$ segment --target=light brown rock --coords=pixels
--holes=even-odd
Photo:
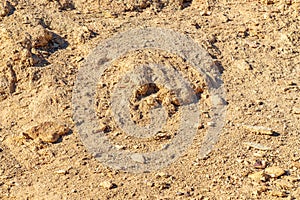
[[[275,132],[270,128],[269,128],[261,126],[255,126],[247,125],[243,125],[244,128],[248,130],[256,133],[268,135],[271,135]]]
[[[248,62],[247,62],[244,60],[236,60],[235,63],[234,63],[237,68],[241,70],[251,70],[252,69]]]
[[[300,107],[294,107],[293,110],[293,114],[300,114]]]
[[[106,189],[111,189],[115,186],[114,185],[111,181],[104,181],[100,183],[100,186]]]
[[[49,31],[40,25],[39,25],[35,27],[31,33],[32,39],[32,46],[35,47],[43,47],[47,46],[50,41],[52,40],[53,36],[53,34]]]
[[[274,178],[277,178],[283,175],[284,173],[285,175],[285,170],[282,169],[282,168],[275,166],[271,167],[269,167],[265,169],[265,173]]]
[[[40,138],[43,142],[52,143],[56,142],[60,137],[61,136],[67,134],[70,130],[66,125],[62,125],[54,122],[51,122],[47,121],[49,122],[44,122],[38,125],[31,128],[24,133],[23,134],[27,137],[33,139]]]
[[[267,147],[265,146],[257,143],[249,142],[245,142],[244,144],[249,147],[261,150],[270,150],[273,148]]]
[[[256,172],[248,175],[248,177],[255,181],[259,182],[262,181],[267,181],[268,177],[269,178],[263,171],[258,171],[260,172]]]

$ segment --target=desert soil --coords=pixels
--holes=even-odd
[[[240,1],[218,0],[153,0],[96,1],[90,0],[1,0],[0,5],[0,182],[0,199],[200,199],[300,199],[300,36],[300,2],[296,0],[250,0]],[[146,173],[131,173],[113,169],[97,161],[83,144],[73,122],[72,91],[80,68],[94,48],[100,43],[118,33],[133,29],[146,27],[155,27],[171,29],[190,37],[207,51],[221,70],[226,92],[227,112],[224,126],[219,138],[211,153],[203,159],[198,159],[197,155],[201,141],[209,126],[210,110],[209,93],[201,76],[191,69],[185,71],[187,79],[191,81],[195,92],[203,99],[199,103],[201,122],[194,142],[180,158],[165,168]],[[128,136],[116,128],[109,112],[109,95],[120,76],[137,64],[157,61],[169,65],[183,66],[189,64],[177,56],[155,50],[132,52],[113,63],[101,78],[106,87],[100,87],[97,96],[97,108],[100,126],[118,148],[136,152],[152,151],[173,138],[176,128],[179,105],[173,100],[167,101],[166,98],[174,98],[165,89],[154,86],[146,86],[136,93],[131,100],[132,105],[138,105],[138,109],[131,108],[133,119],[140,126],[148,123],[147,115],[152,106],[139,100],[144,97],[146,102],[153,102],[154,94],[157,102],[167,108],[169,116],[173,117],[164,128],[163,133],[151,139],[139,140]]]

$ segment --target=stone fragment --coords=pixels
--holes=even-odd
[[[115,145],[115,148],[118,150],[124,150],[125,148],[125,146],[121,145]]]
[[[245,142],[244,144],[249,147],[250,147],[261,150],[272,150],[272,148],[264,146],[264,145],[259,144],[251,142]]]
[[[270,135],[274,134],[274,131],[270,128],[265,127],[261,126],[255,126],[247,125],[243,125],[244,128],[248,130],[256,133]]]
[[[234,63],[237,68],[241,70],[251,70],[252,68],[249,64],[249,63],[244,60],[236,60],[235,63]]]
[[[135,162],[142,163],[144,164],[145,162],[146,161],[144,156],[140,154],[136,153],[136,154],[131,155],[131,159],[135,161]]]
[[[111,189],[116,187],[117,186],[110,181],[104,181],[99,184],[99,185],[104,188],[107,189]]]
[[[212,12],[207,10],[204,10],[200,12],[200,15],[203,16],[210,16]]]
[[[158,178],[166,178],[170,177],[170,175],[166,173],[162,172],[160,172],[155,175],[157,179]]]
[[[265,169],[265,173],[274,178],[277,178],[283,175],[284,173],[285,175],[285,170],[282,169],[282,168],[275,166],[271,167],[269,167]]]
[[[56,174],[60,174],[64,175],[67,174],[67,170],[64,170],[63,169],[55,171]]]
[[[40,25],[39,25],[35,27],[34,28],[31,35],[32,37],[32,46],[36,48],[39,47],[43,47],[47,46],[50,41],[52,40],[53,36],[53,34],[49,31]]]
[[[257,157],[261,158],[265,156],[265,154],[261,152],[257,152],[253,153],[254,158],[255,157]]]
[[[269,176],[262,171],[258,172],[256,172],[248,175],[248,177],[255,181],[260,182],[260,181],[264,181],[264,182],[268,180],[269,178]]]
[[[62,125],[54,122],[50,122],[48,121],[40,124],[31,128],[23,133],[24,136],[31,139],[37,139],[37,138],[43,141],[43,142],[52,143],[56,142],[60,137],[61,136],[67,134],[70,130],[66,125]]]
[[[300,114],[300,107],[294,107],[293,110],[293,114]]]
[[[207,122],[207,125],[213,127],[216,125],[215,122]]]
[[[266,166],[266,161],[262,160],[256,160],[255,164],[254,165],[255,168],[260,169],[264,169]]]

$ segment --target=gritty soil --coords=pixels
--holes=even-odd
[[[186,1],[182,0],[126,0],[122,1],[62,0],[1,0],[0,5],[0,172],[0,199],[207,199],[300,199],[300,51],[300,2],[296,0],[259,0],[255,1],[203,0]],[[72,92],[79,69],[84,63],[87,57],[98,44],[116,34],[133,28],[157,27],[172,29],[190,37],[208,52],[222,72],[222,78],[226,92],[227,112],[224,126],[218,141],[209,155],[203,159],[197,158],[201,141],[210,125],[210,103],[208,89],[203,78],[198,74],[182,59],[175,55],[170,55],[166,52],[155,50],[132,52],[115,61],[102,76],[100,85],[97,94],[97,111],[100,126],[118,148],[136,152],[152,151],[172,139],[176,131],[180,105],[168,90],[162,86],[150,85],[144,86],[134,93],[130,101],[132,119],[141,126],[149,123],[149,110],[158,105],[165,106],[170,119],[161,133],[149,139],[136,139],[128,136],[115,126],[109,108],[109,96],[119,77],[134,66],[155,61],[174,67],[184,72],[200,99],[199,104],[201,122],[193,144],[178,160],[167,167],[153,172],[135,174],[112,169],[96,160],[83,144],[73,122]]]

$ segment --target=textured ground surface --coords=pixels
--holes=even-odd
[[[67,0],[2,0],[0,4],[0,167],[0,199],[282,199],[300,199],[300,31],[300,2],[296,0],[229,1],[223,0],[164,1],[132,0],[119,1]],[[207,158],[203,160],[197,159],[198,149],[209,122],[209,102],[204,101],[208,91],[201,77],[191,69],[186,71],[186,76],[195,85],[194,89],[203,97],[199,107],[203,124],[199,124],[199,131],[192,146],[175,162],[168,167],[151,173],[133,174],[113,170],[103,165],[91,156],[82,143],[72,120],[72,91],[78,70],[89,54],[101,41],[123,31],[144,27],[160,27],[172,29],[189,36],[206,49],[223,71],[222,76],[226,90],[227,111],[226,122],[218,142]],[[107,131],[109,136],[120,149],[125,148],[132,151],[151,151],[173,137],[176,121],[176,102],[165,100],[173,97],[161,88],[156,101],[167,107],[169,115],[175,116],[164,128],[167,133],[150,140],[141,141],[126,137],[125,133],[117,133],[106,111],[109,92],[118,78],[118,70],[124,72],[134,65],[155,60],[172,65],[185,66],[184,61],[157,51],[134,52],[117,60],[102,78],[108,87],[100,89],[97,97],[99,101],[98,108],[101,127]],[[141,119],[139,112],[146,115],[153,102],[153,94],[159,89],[150,85],[144,93],[142,88],[135,96],[148,95],[144,103],[137,98],[132,99],[132,104],[139,104],[139,109],[132,109],[133,119],[140,124],[147,124],[147,117]],[[270,135],[267,130],[261,131],[268,134],[259,134],[254,126],[261,126],[272,129],[274,133]]]

